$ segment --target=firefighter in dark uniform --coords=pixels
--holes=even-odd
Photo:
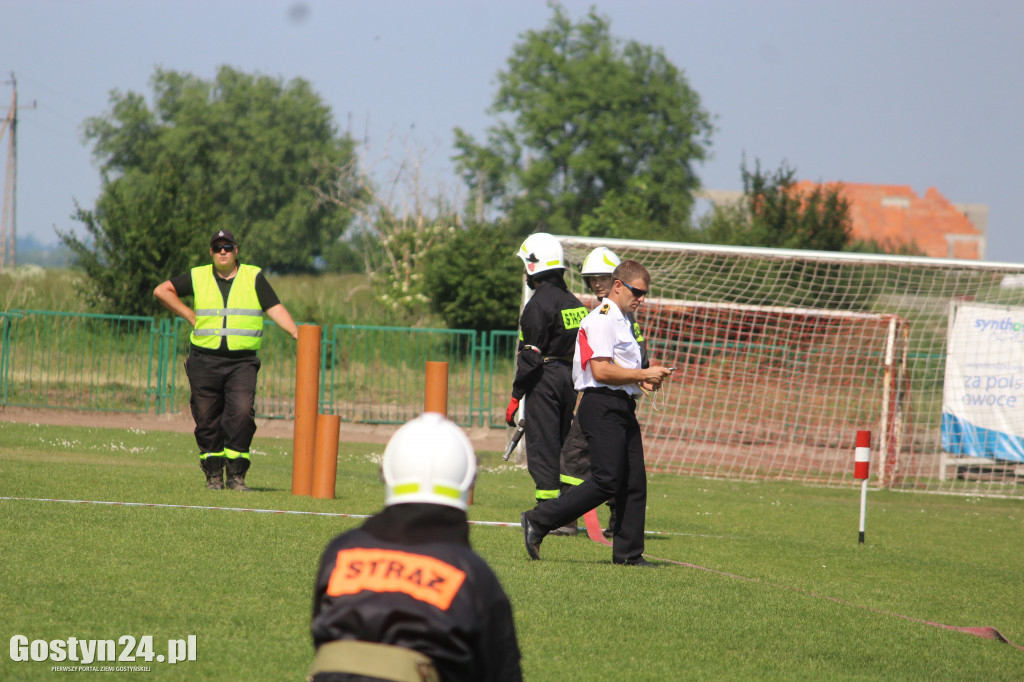
[[[219,230],[209,240],[213,265],[198,266],[155,287],[154,294],[162,305],[191,324],[190,347],[185,366],[191,390],[190,406],[196,425],[194,433],[200,453],[200,464],[210,490],[223,490],[225,469],[228,488],[240,491],[250,490],[245,484],[245,475],[250,465],[249,449],[256,430],[255,417],[256,377],[261,364],[256,354],[262,343],[264,313],[294,338],[298,337],[297,326],[259,268],[238,262],[239,246],[231,231]],[[194,296],[195,311],[183,303],[181,297]]]
[[[586,314],[586,308],[567,288],[564,280],[565,260],[560,242],[548,233],[536,233],[526,238],[517,254],[523,260],[528,285],[534,292],[521,313],[516,369],[510,401],[506,410],[506,422],[514,427],[521,400],[525,397],[524,409],[527,468],[534,481],[536,504],[544,504],[558,496],[560,487],[559,459],[563,443],[571,423],[576,400],[572,379],[572,355],[580,322]]]
[[[574,418],[561,452],[560,463],[561,476],[560,481],[563,495],[570,487],[577,485],[590,476],[590,460],[589,451],[578,420]],[[597,247],[588,254],[582,265],[581,273],[586,284],[599,302],[603,300],[612,286],[613,280],[612,274],[621,261],[615,253],[606,247]],[[632,328],[634,337],[640,346],[641,360],[641,368],[645,369],[649,367],[646,342],[632,311],[622,311]],[[606,503],[609,508],[609,522],[603,533],[606,538],[612,538],[616,517],[614,500],[610,500]],[[574,536],[578,531],[577,521],[556,530],[551,534],[561,533]]]
[[[323,552],[314,588],[311,633],[316,652],[309,679],[319,682],[347,680],[410,680],[521,681],[520,656],[510,602],[492,569],[471,549],[466,509],[468,495],[477,469],[474,448],[462,430],[439,414],[426,413],[402,426],[390,439],[383,456],[382,473],[386,488],[385,508],[362,525],[333,539]]]
[[[616,564],[651,566],[643,557],[647,490],[642,438],[635,414],[636,396],[644,390],[656,390],[672,370],[661,365],[642,369],[639,346],[624,311],[634,311],[646,295],[651,275],[636,261],[626,260],[614,270],[612,287],[602,303],[583,320],[575,349],[573,373],[576,389],[583,392],[577,414],[591,456],[591,477],[549,504],[522,513],[521,520],[527,552],[531,559],[540,559],[540,544],[546,535],[569,520],[577,518],[610,498],[614,498],[618,517],[613,530],[612,562]]]

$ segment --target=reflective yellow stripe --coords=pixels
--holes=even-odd
[[[212,336],[238,336],[263,337],[263,330],[232,329],[224,328],[216,329],[198,329],[193,331],[193,335],[197,337]]]
[[[537,489],[536,492],[536,499],[541,500],[549,499],[553,499],[557,498],[559,494],[559,490],[541,490]]]
[[[240,458],[245,459],[250,459],[250,454],[247,452],[241,452],[232,450],[228,448],[224,448],[223,455],[228,459],[236,459]]]
[[[583,483],[583,479],[576,478],[565,474],[560,474],[560,482],[563,483],[575,486],[579,485]]]
[[[394,495],[404,495],[418,492],[421,489],[418,483],[397,484],[393,489]]]
[[[226,308],[218,309],[198,309],[195,311],[197,316],[215,316],[238,315],[262,316],[262,310],[258,309],[232,308]]]
[[[460,491],[454,488],[437,484],[433,489],[435,494],[445,497],[448,497],[454,499],[459,499]]]

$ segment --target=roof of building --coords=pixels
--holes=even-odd
[[[923,197],[918,196],[909,186],[854,183],[838,183],[848,203],[854,239],[869,239],[891,246],[913,243],[924,255],[943,258],[980,259],[984,257],[985,233],[970,220],[965,211],[953,204],[935,188],[928,188]],[[803,180],[795,184],[795,189],[804,192],[814,189],[819,183]]]

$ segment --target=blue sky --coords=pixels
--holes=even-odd
[[[706,188],[739,190],[742,155],[774,170],[784,159],[802,179],[907,185],[919,194],[933,186],[955,203],[987,203],[990,212],[986,260],[1024,264],[1024,189],[1021,182],[1024,147],[1024,3],[1019,0],[860,0],[856,2],[833,0],[567,0],[563,4],[575,21],[593,7],[609,19],[614,36],[656,46],[684,73],[715,120],[711,159],[696,168]],[[395,159],[411,146],[434,186],[456,191],[450,163],[453,127],[461,127],[480,139],[494,119],[486,113],[496,88],[495,78],[523,31],[542,28],[552,14],[543,0],[288,0],[161,0],[3,0],[0,4],[0,81],[16,75],[21,106],[18,134],[18,231],[48,243],[56,240],[54,229],[74,230],[74,202],[91,209],[99,192],[99,174],[79,134],[84,119],[106,113],[112,89],[150,94],[149,79],[157,65],[212,79],[219,64],[268,75],[308,80],[333,111],[339,128],[369,142],[368,160],[388,153]],[[12,86],[0,83],[0,112],[8,108]]]

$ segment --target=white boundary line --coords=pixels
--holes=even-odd
[[[162,508],[225,511],[314,516],[361,519],[370,518],[370,515],[324,512],[233,507],[225,507],[156,503],[86,500],[47,498],[35,498],[0,496],[0,501],[19,501],[56,502],[76,504],[89,504],[113,506]],[[653,531],[647,530],[646,535],[686,536],[725,539],[739,539],[729,536]],[[483,526],[521,528],[521,524],[516,522],[505,522],[468,520],[468,524]]]
[[[55,502],[120,506],[170,508],[232,511],[354,518],[368,518],[368,516],[338,513],[227,507],[218,507],[152,503],[79,500],[44,498],[0,497],[0,500]],[[1014,644],[993,627],[960,627],[942,624],[861,605],[841,599],[779,584],[764,582],[768,586],[790,590],[797,593],[811,596],[885,615],[896,617],[945,629],[956,630],[988,639],[993,639],[1008,643],[1019,649],[1024,650],[1024,646]],[[657,557],[644,553],[653,559],[750,582],[760,582],[760,580],[684,562]],[[470,524],[520,528],[522,524],[502,522],[469,521]],[[647,530],[646,534],[685,535],[680,533],[665,533]],[[706,537],[726,537],[724,536],[702,536]]]

